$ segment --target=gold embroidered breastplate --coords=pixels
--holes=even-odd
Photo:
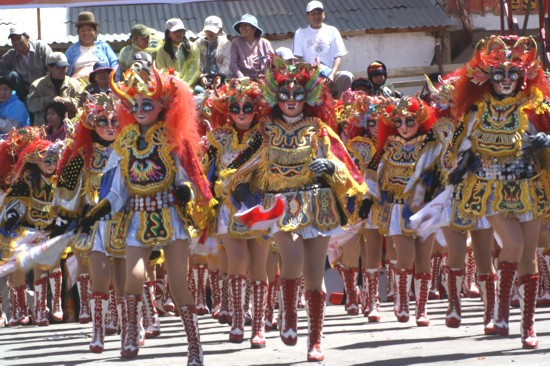
[[[363,176],[368,165],[374,156],[376,152],[376,147],[374,141],[370,137],[366,136],[358,136],[347,142],[347,147],[349,152],[353,158],[361,172]]]
[[[54,190],[54,176],[45,177],[42,174],[37,188],[32,186],[29,179],[28,182],[31,189],[30,205],[26,213],[26,220],[35,228],[43,229],[52,223],[50,213]],[[27,175],[27,179],[31,178]]]
[[[122,137],[115,142],[114,148],[121,157],[121,172],[128,186],[131,195],[139,194],[150,195],[167,190],[173,184],[175,177],[175,163],[173,158],[170,153],[172,148],[169,144],[166,137],[166,127],[164,122],[158,122],[147,131],[145,137],[146,146],[143,150],[138,148],[138,139],[140,135],[139,125],[135,124],[126,127],[121,133]]]
[[[93,204],[97,204],[99,200],[99,195],[101,184],[101,180],[104,168],[106,165],[112,151],[112,148],[102,145],[98,143],[94,143],[88,171],[87,172],[87,178],[84,187],[84,193],[87,198],[88,203]]]
[[[263,161],[264,163],[262,180],[259,185],[264,191],[271,192],[275,192],[298,188],[312,182],[314,176],[312,171],[309,168],[309,163],[313,160],[317,144],[316,135],[319,128],[318,119],[314,118],[305,118],[295,123],[289,124],[281,120],[274,122],[268,122],[264,124],[265,143],[267,147],[264,151]]]
[[[245,132],[240,143],[237,132],[233,127],[228,126],[226,127],[216,128],[209,133],[209,142],[218,150],[217,161],[217,169],[220,171],[226,168],[247,145],[249,138],[252,133],[257,133],[257,126]]]
[[[382,189],[394,193],[396,198],[403,198],[403,192],[408,182],[414,171],[415,164],[419,157],[420,152],[425,135],[420,135],[411,140],[407,141],[398,136],[390,136],[386,144],[385,153],[386,157],[385,162],[385,170],[382,179]]]

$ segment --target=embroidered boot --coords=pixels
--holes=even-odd
[[[154,281],[146,281],[144,284],[143,294],[144,302],[144,316],[143,316],[145,332],[145,338],[153,338],[159,336],[161,332],[160,329],[160,321],[156,306],[155,286]]]
[[[8,322],[6,326],[11,327],[15,326],[19,324],[18,313],[18,301],[17,292],[13,285],[9,284],[8,283],[9,289],[9,307]]]
[[[49,277],[50,287],[52,294],[52,315],[55,322],[61,322],[63,319],[63,312],[61,300],[62,278],[62,273],[61,268],[57,267],[53,271],[49,273]]]
[[[518,287],[518,280],[517,276],[516,276],[513,282],[510,299],[510,306],[515,308],[519,308],[520,304],[519,300]]]
[[[378,294],[379,276],[379,268],[375,268],[371,269],[363,269],[363,296],[362,294],[363,301],[363,313],[364,317],[367,317],[369,322],[379,322],[381,317],[379,298]]]
[[[252,317],[250,309],[250,301],[252,289],[251,288],[251,282],[249,277],[247,273],[246,280],[246,287],[245,296],[243,304],[244,320],[245,318],[245,325],[252,325]]]
[[[431,277],[431,273],[416,273],[414,276],[416,299],[416,320],[417,326],[428,326],[430,322],[427,312],[428,290],[429,292]]]
[[[412,278],[412,269],[396,269],[395,274],[395,287],[397,288],[397,292],[395,297],[394,308],[394,313],[398,321],[404,323],[409,321],[410,314],[409,313],[409,298],[408,294],[411,286]]]
[[[300,281],[299,291],[298,298],[298,309],[305,309],[306,305],[305,300],[305,285],[304,278],[305,277],[301,276]]]
[[[200,338],[198,322],[198,318],[195,307],[194,305],[182,305],[179,310],[182,321],[186,332],[188,345],[187,356],[187,366],[203,366],[203,354],[202,347],[200,343]]]
[[[430,286],[428,300],[436,299],[440,299],[439,286],[439,280],[441,264],[442,257],[441,253],[437,252],[432,254],[431,261],[432,281]]]
[[[273,329],[277,329],[277,324],[275,320],[274,314],[276,298],[279,291],[278,292],[279,275],[276,275],[274,280],[269,284],[267,298],[265,321],[265,332],[269,332]]]
[[[142,312],[143,300],[142,294],[137,295],[133,294],[126,294],[125,299],[125,307],[123,307],[123,315],[126,310],[126,325],[124,333],[124,339],[122,342],[121,357],[124,358],[131,359],[138,356],[140,344],[140,320]]]
[[[461,321],[461,300],[460,295],[461,291],[464,272],[462,269],[453,269],[447,266],[444,269],[447,277],[448,309],[447,309],[445,322],[447,327],[452,328],[456,328],[460,327]]]
[[[307,362],[318,362],[324,360],[324,355],[321,344],[324,316],[324,312],[326,299],[326,293],[321,291],[308,291],[306,294],[306,299],[308,318],[308,327],[307,358]]]
[[[121,340],[121,350],[125,349],[126,341],[127,318],[126,303],[125,297],[119,296],[118,295],[116,299],[118,316],[120,320],[121,334],[120,332]]]
[[[494,314],[495,318],[494,325],[495,334],[503,336],[509,336],[509,319],[510,301],[511,291],[517,267],[517,263],[504,262],[500,261],[498,265],[497,273],[496,296]]]
[[[90,313],[90,304],[89,300],[90,290],[90,279],[88,273],[84,273],[78,276],[77,285],[80,299],[80,303],[79,324],[85,324],[89,323],[91,318]]]
[[[220,311],[218,317],[218,322],[221,324],[230,324],[231,322],[229,304],[229,294],[230,290],[229,289],[230,285],[229,281],[229,277],[227,274],[223,274],[222,277],[221,300],[221,304]]]
[[[109,305],[109,296],[107,293],[97,292],[93,292],[90,301],[92,312],[92,320],[93,326],[92,339],[90,343],[89,348],[92,353],[102,353],[104,349],[105,326]]]
[[[396,296],[396,286],[397,282],[395,276],[395,269],[396,261],[394,260],[388,260],[386,261],[387,267],[387,278],[386,301],[389,302],[395,302]]]
[[[537,307],[550,307],[550,253],[545,253],[544,248],[538,248],[537,255],[541,286],[537,300]]]
[[[17,324],[22,325],[28,325],[30,322],[29,316],[29,312],[26,297],[26,285],[21,285],[16,289],[17,301],[17,315],[18,317]]]
[[[495,285],[496,279],[496,274],[491,273],[489,274],[480,274],[479,277],[481,296],[484,306],[484,334],[489,335],[495,334],[494,325],[494,318],[493,320],[495,305],[495,293],[496,289]]]
[[[347,295],[346,300],[345,309],[348,315],[359,315],[359,293],[357,285],[358,273],[358,268],[350,268],[344,267],[345,285],[345,290]]]
[[[466,253],[465,264],[466,268],[464,282],[464,292],[466,297],[473,298],[480,298],[480,291],[476,283],[476,268],[472,246],[469,246]]]
[[[524,349],[537,349],[539,344],[534,325],[535,321],[535,315],[536,299],[539,282],[539,273],[521,276],[519,279],[519,283],[518,292],[520,301],[521,315],[521,340]]]
[[[211,294],[212,308],[211,315],[213,319],[218,319],[221,307],[221,301],[220,294],[221,296],[220,285],[221,280],[219,275],[219,271],[214,271],[208,270],[210,284]]]
[[[301,279],[302,278],[288,279],[281,278],[280,298],[282,303],[279,312],[280,322],[279,320],[280,337],[284,344],[291,346],[297,345],[297,314],[299,290]]]
[[[117,333],[119,320],[115,292],[114,288],[111,284],[109,288],[109,293],[108,314],[107,321],[105,327],[105,335],[113,335]]]
[[[210,312],[206,304],[206,286],[207,276],[206,278],[207,266],[204,264],[195,264],[192,269],[192,273],[195,289],[195,293],[194,295],[197,315],[202,315],[209,314]]]
[[[231,275],[230,280],[232,293],[233,305],[232,327],[229,333],[229,341],[233,343],[239,343],[243,342],[244,336],[244,311],[243,306],[245,299],[245,295],[247,283],[246,276],[242,275],[238,276]]]
[[[35,307],[34,309],[35,313],[35,323],[39,326],[49,326],[48,315],[46,305],[47,286],[48,276],[47,274],[42,274],[39,280],[34,282],[35,302],[34,301]]]
[[[267,282],[259,281],[254,281],[252,285],[253,302],[252,313],[252,334],[250,342],[251,344],[251,348],[263,348],[266,346],[265,331],[265,323],[264,318],[265,314],[268,286]]]
[[[166,313],[172,315],[175,313],[175,305],[171,294],[170,285],[167,276],[164,276],[166,277],[162,280],[165,286],[165,291],[162,303],[163,303],[163,308]]]

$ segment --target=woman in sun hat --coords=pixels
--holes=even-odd
[[[268,55],[274,53],[271,43],[266,39],[261,37],[263,31],[259,26],[257,18],[250,14],[244,14],[239,21],[234,24],[233,28],[240,36],[236,37],[232,40],[231,51],[231,61],[230,66],[231,76],[237,78],[248,77],[255,80],[261,75],[265,74],[265,62]]]
[[[71,46],[65,53],[69,64],[67,75],[76,78],[87,78],[89,74],[93,71],[93,67],[96,62],[101,62],[106,64],[113,68],[117,66],[119,62],[117,57],[110,45],[103,41],[97,40],[99,24],[96,20],[92,12],[83,12],[78,15],[76,25],[78,36],[78,41]]]

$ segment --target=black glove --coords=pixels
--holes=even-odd
[[[64,218],[60,216],[59,216],[54,219],[52,223],[47,229],[51,230],[50,234],[50,238],[54,238],[63,234],[64,234],[69,224],[69,219]]]
[[[189,186],[185,185],[181,185],[181,186],[176,187],[175,196],[176,199],[181,202],[181,204],[185,206],[190,200],[191,198],[191,190]]]
[[[6,212],[6,220],[4,224],[4,227],[7,232],[11,231],[15,226],[19,220],[20,219],[20,215],[15,209],[11,209]]]
[[[537,149],[550,147],[550,136],[542,132],[540,132],[534,135],[530,135],[530,148],[533,149]]]
[[[359,217],[362,219],[367,219],[369,215],[371,208],[373,204],[373,200],[369,199],[364,199],[361,204],[360,208],[359,209]]]
[[[78,225],[81,229],[81,232],[85,233],[89,233],[91,228],[95,223],[97,221],[102,217],[108,215],[111,211],[111,203],[106,199],[104,199],[99,202],[97,206],[93,207],[85,216],[81,218]]]
[[[328,175],[333,175],[335,171],[335,167],[334,163],[327,159],[321,158],[317,158],[310,163],[309,167],[316,175],[320,175],[324,173]]]
[[[242,204],[249,208],[261,203],[263,197],[259,194],[252,192],[248,183],[239,183],[235,188],[231,195],[231,199],[236,207],[240,209]]]
[[[449,175],[448,179],[449,183],[455,185],[461,182],[466,172],[470,171],[474,171],[478,169],[480,164],[480,161],[471,150],[466,150],[462,156],[462,160],[458,163],[456,167]]]
[[[232,198],[237,202],[243,202],[246,200],[246,196],[251,193],[250,190],[249,184],[245,183],[241,183],[237,185],[232,193]]]

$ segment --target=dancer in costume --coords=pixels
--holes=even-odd
[[[58,171],[58,181],[53,203],[53,211],[57,214],[56,223],[52,235],[57,235],[65,231],[71,221],[82,216],[89,207],[97,204],[99,200],[102,175],[112,150],[110,146],[115,139],[118,132],[118,123],[115,112],[115,103],[112,94],[98,93],[100,94],[88,95],[83,105],[83,112],[75,129],[74,140],[62,156]],[[86,304],[92,304],[87,314],[92,314],[93,332],[90,348],[90,352],[99,353],[103,351],[105,334],[115,334],[118,328],[118,319],[117,304],[122,302],[124,290],[124,243],[117,242],[111,235],[114,230],[114,222],[108,214],[94,225],[93,229],[86,235],[80,236],[73,242],[72,249],[80,262],[85,258],[89,261],[91,272],[91,295],[88,301],[90,279],[88,275],[80,274],[78,280],[81,299],[81,308]],[[113,261],[114,276],[111,276],[111,256]],[[108,191],[109,185],[102,189]],[[110,284],[115,283],[114,289]]]
[[[205,219],[198,214],[206,214],[215,203],[195,157],[195,146],[199,140],[196,130],[195,113],[191,94],[186,86],[172,74],[160,74],[156,68],[137,64],[125,72],[122,81],[116,85],[111,74],[111,89],[122,101],[117,115],[122,129],[113,145],[113,151],[105,169],[107,175],[111,169],[115,169],[110,192],[80,221],[83,228],[89,227],[100,218],[110,213],[124,211],[116,234],[126,238],[126,268],[125,299],[122,303],[127,320],[123,334],[121,356],[125,358],[135,358],[139,351],[139,326],[143,303],[143,286],[147,262],[153,249],[162,247],[165,254],[166,266],[174,300],[177,304],[186,331],[188,344],[188,365],[203,365],[203,356],[199,338],[198,322],[193,299],[187,285],[187,262],[189,254],[189,239],[198,235],[198,226]]]
[[[267,69],[265,83],[262,88],[264,97],[272,109],[272,116],[264,117],[260,122],[261,138],[249,142],[249,146],[231,163],[226,171],[225,189],[239,192],[246,191],[263,193],[263,207],[270,207],[279,193],[286,202],[285,212],[271,230],[271,234],[278,246],[282,258],[281,279],[281,322],[279,326],[282,341],[289,346],[297,343],[297,302],[302,273],[304,277],[309,322],[307,356],[308,361],[320,361],[324,359],[321,343],[326,295],[323,283],[325,259],[331,233],[338,231],[347,218],[342,208],[345,204],[345,197],[366,194],[367,189],[362,177],[338,136],[331,128],[334,124],[332,99],[320,80],[318,67],[307,64],[288,65],[278,56],[273,56],[271,67]]]
[[[244,307],[247,284],[247,270],[249,270],[253,300],[251,348],[262,348],[266,345],[264,321],[268,288],[266,266],[270,243],[262,238],[261,232],[250,230],[234,218],[235,214],[242,204],[250,208],[261,201],[261,197],[246,190],[248,186],[242,185],[230,196],[217,197],[222,203],[218,216],[217,233],[227,255],[229,279],[232,293],[233,316],[231,329],[229,333],[229,342],[238,343],[243,342],[245,320]],[[230,79],[219,91],[217,96],[213,101],[213,108],[211,121],[213,128],[207,135],[209,144],[207,156],[208,162],[205,167],[209,174],[209,179],[216,180],[221,171],[227,167],[248,144],[258,142],[261,138],[257,123],[258,119],[268,109],[261,101],[261,88],[256,82],[245,79]]]
[[[418,326],[427,326],[430,322],[427,313],[427,303],[431,277],[430,259],[432,250],[433,238],[429,237],[424,240],[418,237],[410,225],[411,212],[407,202],[412,198],[404,191],[414,171],[414,167],[421,157],[424,147],[435,142],[433,136],[428,134],[434,120],[430,110],[418,97],[405,97],[401,99],[387,99],[385,105],[381,107],[381,123],[379,123],[378,148],[384,151],[378,169],[378,179],[380,186],[380,204],[376,219],[381,233],[392,238],[397,252],[397,260],[395,272],[395,282],[397,289],[394,305],[394,312],[399,322],[409,322],[409,292],[413,276],[413,265],[415,269],[414,282],[416,298],[416,322]],[[425,186],[431,186],[427,175],[418,185],[420,191]],[[421,203],[416,205],[422,206],[424,194],[419,194]],[[416,190],[413,199],[417,197]]]
[[[547,174],[547,159],[542,158],[550,144],[550,117],[549,89],[537,51],[536,41],[532,37],[502,36],[492,36],[478,42],[473,58],[457,73],[459,79],[455,88],[453,115],[464,122],[464,140],[461,145],[462,157],[453,173],[460,177],[464,176],[461,201],[459,207],[461,213],[478,218],[486,216],[497,234],[502,240],[503,247],[498,260],[494,332],[499,335],[509,335],[509,315],[510,291],[517,270],[522,318],[521,325],[521,340],[524,348],[538,348],[538,340],[534,326],[534,315],[539,279],[536,254],[542,219],[550,210],[548,195],[550,191]]]

